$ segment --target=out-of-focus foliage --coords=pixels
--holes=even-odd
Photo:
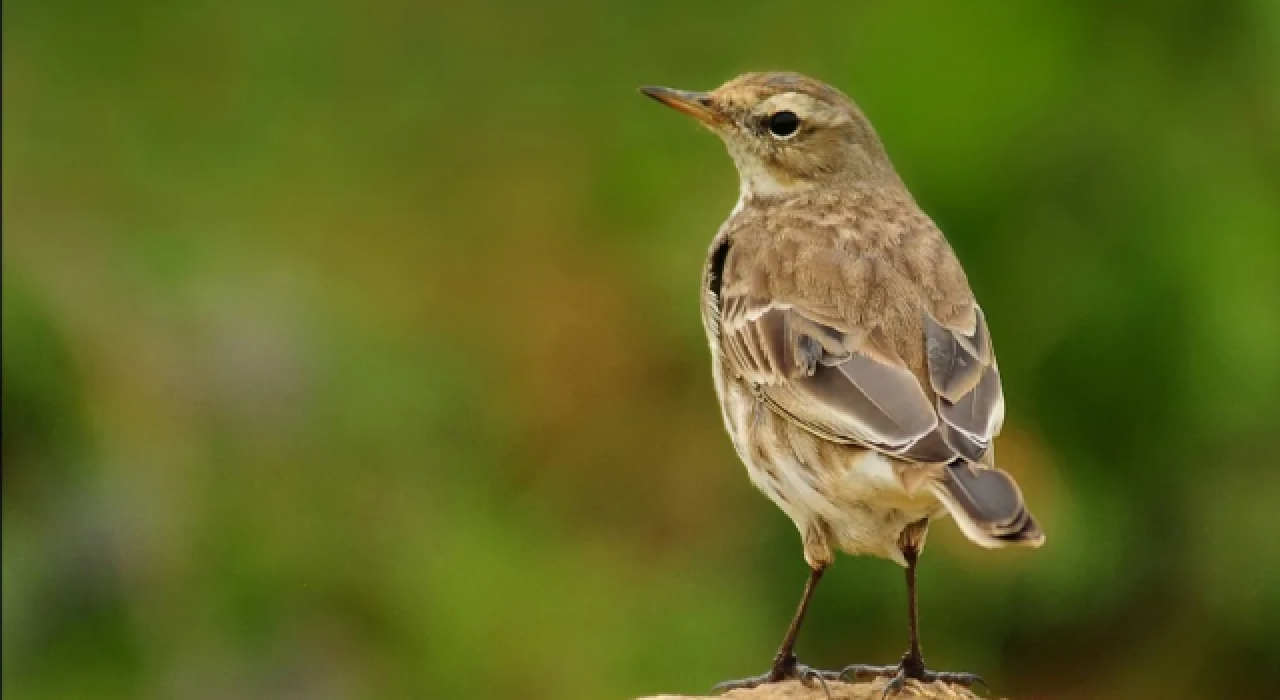
[[[806,576],[796,534],[784,516],[751,489],[721,429],[695,304],[703,251],[736,197],[732,166],[713,136],[634,93],[640,83],[707,89],[745,69],[796,68],[840,85],[870,113],[913,192],[950,236],[993,323],[1011,410],[999,457],[1018,476],[1050,536],[1042,551],[980,551],[945,523],[934,530],[920,575],[925,648],[933,666],[981,671],[1002,695],[1055,698],[1263,696],[1280,664],[1280,545],[1280,2],[1148,2],[519,3],[386,0],[115,2],[10,0],[3,7],[3,691],[10,698],[601,698],[704,689],[715,681],[764,670]],[[819,592],[799,651],[816,666],[896,660],[906,642],[901,570],[883,561],[841,559]]]

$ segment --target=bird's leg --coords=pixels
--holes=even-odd
[[[916,580],[916,571],[919,552],[917,546],[910,545],[902,550],[908,564],[906,568],[906,579],[908,602],[909,630],[909,650],[904,656],[901,663],[904,673],[910,677],[919,677],[925,671],[919,637],[919,625]]]
[[[907,563],[906,573],[909,625],[909,648],[897,666],[879,666],[851,665],[842,670],[842,676],[847,679],[878,677],[890,677],[889,681],[884,690],[883,697],[900,691],[907,678],[925,682],[941,681],[968,687],[976,683],[986,686],[981,677],[971,673],[957,672],[937,672],[927,670],[924,664],[920,643],[916,585],[916,570],[919,553],[919,543],[912,541],[904,543],[901,550]]]
[[[805,586],[800,603],[773,661],[770,675],[774,676],[773,680],[781,680],[785,675],[794,670],[796,663],[794,648],[799,631],[807,612],[810,601],[817,584],[825,571],[825,567],[811,569],[810,576]]]
[[[815,679],[825,683],[825,677],[836,675],[829,672],[825,673],[816,671],[798,663],[793,650],[813,593],[825,570],[825,566],[812,568],[798,607],[772,663],[770,671],[762,675],[719,683],[713,689],[713,693],[721,693],[740,688],[750,688],[765,684],[796,678],[806,682]]]

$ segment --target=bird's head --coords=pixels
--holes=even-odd
[[[864,182],[897,182],[897,176],[871,124],[856,105],[840,91],[820,82],[794,72],[746,73],[709,92],[692,92],[660,87],[641,87],[642,93],[698,120],[723,139],[739,171],[744,197],[773,196],[804,190],[814,186]]]

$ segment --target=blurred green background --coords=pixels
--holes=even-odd
[[[749,68],[810,72],[848,91],[872,117],[909,186],[950,237],[993,324],[1011,413],[999,449],[1050,534],[1042,551],[984,551],[963,541],[949,521],[935,528],[920,574],[924,647],[931,666],[983,672],[999,694],[1036,698],[1258,697],[1274,691],[1280,654],[1280,196],[1280,2],[1104,2],[524,3],[387,0],[116,2],[5,0],[3,15],[3,693],[6,698],[607,698],[704,690],[717,681],[765,670],[807,575],[792,523],[750,487],[720,425],[696,303],[705,246],[736,199],[736,175],[716,138],[634,92],[641,83],[707,89]],[[906,635],[902,570],[883,561],[841,558],[819,591],[799,653],[818,667],[897,660]]]

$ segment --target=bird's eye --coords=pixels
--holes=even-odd
[[[799,123],[799,119],[795,113],[790,111],[779,111],[769,117],[767,123],[769,131],[776,137],[782,139],[788,138],[794,135],[798,129]]]

